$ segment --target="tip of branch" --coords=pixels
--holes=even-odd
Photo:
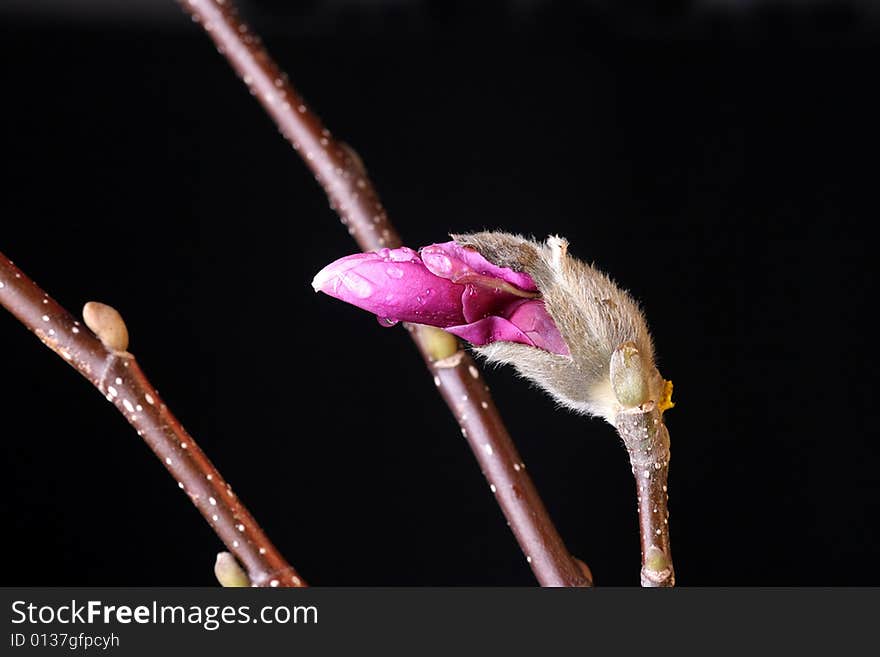
[[[129,336],[127,328],[119,312],[111,306],[99,302],[89,301],[83,308],[83,319],[88,328],[92,330],[106,347],[114,351],[126,351],[129,343]]]
[[[214,571],[215,575],[222,587],[249,587],[251,583],[247,575],[238,563],[234,556],[228,552],[219,552],[215,562]]]

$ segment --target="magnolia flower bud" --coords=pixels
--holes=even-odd
[[[475,252],[449,242],[425,247],[420,252],[404,247],[350,255],[331,263],[316,275],[312,284],[315,289],[376,314],[381,324],[389,326],[402,321],[439,327],[474,344],[486,344],[497,340],[520,343],[535,348],[567,355],[568,350],[528,275],[494,265]]]
[[[636,302],[607,276],[590,265],[567,255],[568,242],[559,237],[551,237],[543,244],[514,235],[500,232],[485,232],[454,237],[457,243],[474,249],[493,264],[529,274],[570,353],[567,357],[500,341],[477,349],[490,362],[512,364],[524,376],[535,382],[563,405],[578,412],[602,417],[614,425],[618,411],[626,407],[637,406],[648,400],[659,400],[663,391],[663,381],[654,364],[654,349],[646,321]]]
[[[520,374],[537,384],[563,405],[578,412],[603,417],[613,424],[619,411],[663,398],[664,383],[654,365],[653,346],[645,320],[635,301],[604,274],[567,254],[567,241],[553,236],[543,244],[503,232],[486,232],[454,237],[455,241],[427,246],[418,252],[405,247],[347,256],[325,267],[312,281],[315,289],[372,312],[387,326],[402,321],[439,327],[474,344],[476,351],[490,362],[512,364]]]

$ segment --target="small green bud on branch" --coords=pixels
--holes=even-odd
[[[98,302],[91,301],[86,303],[83,309],[83,318],[87,327],[91,329],[106,347],[112,351],[127,351],[129,342],[129,335],[126,325],[119,312],[111,306]]]
[[[251,583],[247,575],[238,563],[234,556],[228,552],[221,552],[217,555],[214,567],[214,573],[219,583],[224,587],[250,587]]]

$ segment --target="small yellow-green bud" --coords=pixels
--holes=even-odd
[[[621,405],[625,408],[637,407],[648,401],[649,393],[648,382],[642,357],[634,342],[625,342],[612,353],[610,367],[610,375],[613,392]]]
[[[653,546],[648,549],[645,559],[645,568],[650,571],[657,573],[661,573],[670,567],[670,561],[666,554],[658,548]]]
[[[432,361],[439,361],[450,357],[454,355],[458,352],[460,347],[457,339],[451,334],[439,328],[423,325],[418,326],[418,334],[419,338]]]
[[[88,328],[92,330],[107,348],[116,351],[124,351],[128,349],[129,337],[127,328],[118,310],[108,305],[97,302],[87,302],[83,309],[83,318]]]
[[[215,575],[220,583],[223,587],[250,587],[250,581],[247,575],[238,563],[234,556],[228,552],[220,552],[217,556],[214,568]]]

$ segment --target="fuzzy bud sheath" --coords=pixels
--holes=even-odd
[[[472,343],[476,352],[491,363],[512,364],[521,375],[538,385],[562,405],[577,412],[603,418],[616,427],[628,451],[638,490],[642,544],[642,586],[672,586],[674,579],[669,542],[666,488],[669,457],[669,438],[661,413],[671,406],[671,383],[664,380],[655,366],[653,343],[643,314],[632,297],[596,268],[568,255],[566,240],[551,236],[544,244],[500,231],[452,236],[455,241],[427,246],[418,252],[404,247],[348,256],[328,265],[314,278],[313,288],[376,314],[383,326],[403,321],[437,326]]]

